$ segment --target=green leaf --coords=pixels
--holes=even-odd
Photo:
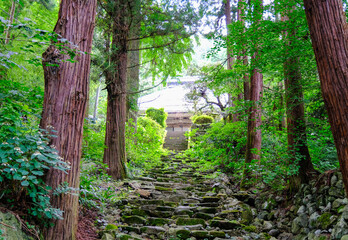
[[[20,183],[22,184],[20,185],[25,186],[29,186],[29,182],[28,181],[24,181]]]
[[[31,173],[35,175],[42,176],[45,174],[41,171],[32,171]]]

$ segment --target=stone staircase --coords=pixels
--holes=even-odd
[[[139,177],[134,180],[129,180],[127,184],[137,193],[123,200],[119,207],[119,217],[114,225],[109,224],[106,228],[102,239],[106,240],[113,239],[125,240],[130,239],[138,240],[159,239],[177,240],[184,239],[189,239],[193,240],[198,239],[216,240],[233,239],[247,239],[242,236],[248,235],[251,227],[247,225],[252,221],[255,214],[250,206],[237,199],[244,200],[242,196],[235,196],[226,186],[229,181],[225,179],[207,178],[208,172],[198,172],[190,165],[194,160],[182,159],[174,155],[172,155],[163,159],[163,164],[146,173],[146,177]]]

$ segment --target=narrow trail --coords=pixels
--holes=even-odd
[[[137,191],[137,193],[122,201],[120,216],[117,222],[118,227],[103,235],[103,240],[116,239],[124,240],[129,239],[166,239],[170,240],[189,239],[212,239],[216,240],[233,239],[248,239],[248,225],[253,219],[252,209],[246,204],[238,200],[241,196],[235,196],[227,187],[228,179],[213,179],[207,177],[209,173],[196,171],[191,165],[193,160],[178,158],[175,154],[163,159],[163,165],[157,167],[146,173],[146,177],[139,177],[135,180],[129,181],[127,184]]]

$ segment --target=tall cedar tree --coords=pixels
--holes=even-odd
[[[129,25],[129,21],[131,14],[133,5],[127,0],[116,0],[108,3],[106,10],[109,16],[112,20],[111,27],[111,31],[112,41],[110,51],[110,61],[112,66],[106,70],[106,86],[108,94],[105,144],[107,147],[104,151],[104,163],[109,166],[108,173],[115,179],[123,179],[126,175],[126,164],[125,137],[126,107],[127,101],[126,97],[127,85],[127,62],[128,56],[127,51],[128,47]]]
[[[247,166],[254,160],[260,161],[261,143],[261,106],[261,102],[263,86],[263,76],[259,67],[259,49],[258,43],[254,43],[255,52],[252,57],[251,62],[252,69],[250,81],[250,96],[251,106],[249,110],[248,122],[247,141],[246,150],[245,165],[245,169],[243,178],[242,185],[245,185],[250,177],[250,172]],[[257,0],[255,7],[254,28],[258,30],[260,29],[260,24],[262,17],[262,10],[263,4],[262,0]]]
[[[49,130],[53,127],[56,136],[50,140],[50,143],[56,147],[61,157],[67,162],[71,162],[71,169],[67,174],[53,168],[48,171],[46,177],[46,183],[54,189],[66,181],[69,187],[79,189],[79,180],[81,149],[84,117],[87,103],[90,65],[90,54],[81,54],[76,57],[77,62],[73,63],[65,60],[69,58],[60,52],[55,46],[51,45],[43,54],[43,59],[45,86],[44,99],[42,117],[40,124],[41,128]],[[62,0],[60,6],[58,18],[54,31],[63,38],[78,46],[78,50],[89,53],[91,52],[92,40],[96,10],[96,0]],[[63,212],[63,220],[56,220],[54,226],[49,228],[45,231],[45,239],[63,240],[74,239],[77,228],[78,212],[78,195],[74,194],[59,194],[51,197],[53,207],[60,208]]]
[[[293,42],[296,38],[296,32],[294,28],[294,20],[292,15],[295,5],[294,1],[289,1],[285,15],[283,19],[287,24],[289,30],[284,32],[285,48],[285,59],[284,66],[286,107],[287,111],[287,128],[288,150],[290,154],[290,163],[294,163],[299,166],[299,171],[297,174],[290,177],[290,191],[297,191],[302,183],[308,183],[311,174],[315,171],[312,164],[307,144],[306,127],[304,111],[304,104],[302,87],[301,82],[301,76],[299,58],[296,54],[293,46]]]
[[[348,102],[348,29],[347,20],[344,12],[342,1],[323,0],[319,1],[315,0],[304,0],[305,11],[310,32],[321,84],[321,88],[331,127],[337,151],[346,192],[348,195]]]

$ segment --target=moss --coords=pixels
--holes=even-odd
[[[146,212],[144,210],[138,209],[133,209],[131,212],[132,215],[136,215],[144,217],[147,216]]]
[[[176,225],[180,226],[185,225],[192,225],[203,224],[201,225],[205,226],[205,222],[204,219],[196,218],[178,218],[176,224]]]
[[[209,234],[210,235],[214,237],[221,238],[225,238],[226,234],[224,232],[220,231],[210,231]]]
[[[192,231],[192,235],[197,238],[205,238],[209,237],[209,232],[205,231],[197,230],[196,231]]]
[[[168,219],[160,218],[150,218],[149,220],[149,224],[153,226],[162,226],[169,223],[169,220]]]
[[[121,226],[117,226],[123,230],[125,230],[129,232],[134,232],[139,234],[140,233],[140,229],[135,227],[123,225],[119,225]]]
[[[176,231],[176,236],[181,239],[185,239],[189,238],[191,233],[190,232],[190,231],[182,229],[183,230],[180,230]]]
[[[244,226],[243,229],[248,232],[257,232],[257,227],[252,225],[247,225],[249,226]]]
[[[172,192],[173,191],[172,188],[168,188],[159,186],[155,186],[155,190],[162,191],[167,191]]]
[[[144,224],[146,223],[146,219],[142,217],[138,216],[123,216],[122,219],[122,221],[128,224]]]
[[[331,214],[326,212],[327,213],[323,213],[318,219],[317,222],[317,226],[322,228],[323,229],[327,229],[332,223],[331,219],[332,215]]]
[[[117,230],[118,228],[119,227],[113,224],[108,224],[105,228],[106,231],[113,230]]]

